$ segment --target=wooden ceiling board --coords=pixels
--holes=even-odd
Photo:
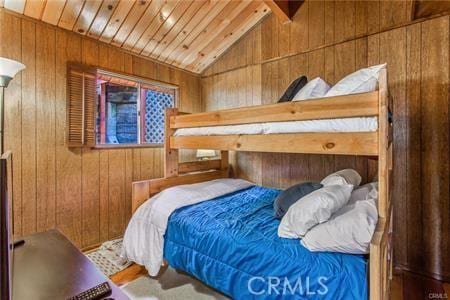
[[[102,4],[102,0],[88,0],[86,2],[74,27],[73,30],[74,31],[82,35],[86,35],[88,31]]]
[[[24,14],[25,15],[32,18],[38,19],[40,20],[42,16],[44,8],[45,8],[46,0],[35,0],[31,1],[26,1],[25,5]]]
[[[58,24],[59,27],[72,31],[84,4],[84,0],[67,0],[66,4],[64,8]]]
[[[162,6],[165,4],[165,0],[153,0],[143,15],[137,23],[134,28],[123,43],[121,47],[128,50],[132,50],[134,46],[138,41],[144,32],[151,23],[156,15],[160,12]]]
[[[193,70],[202,69],[205,62],[208,61],[214,61],[217,57],[217,52],[221,50],[226,45],[229,43],[234,43],[242,34],[242,30],[248,27],[253,27],[254,23],[258,22],[270,9],[260,1],[253,1],[251,5],[244,10],[242,10],[238,16],[232,20],[232,22],[204,48],[200,51],[195,59],[190,64],[186,66],[186,69]]]
[[[111,17],[119,3],[119,0],[104,0],[95,18],[90,27],[88,34],[89,37],[94,38],[99,38],[101,35],[104,29],[108,23]]]
[[[138,0],[134,5],[130,12],[111,42],[112,45],[116,46],[121,47],[123,43],[129,35],[133,30],[139,19],[141,19],[151,2],[152,1]]]
[[[180,65],[184,58],[194,51],[198,45],[204,38],[208,38],[209,34],[216,34],[218,33],[217,29],[220,24],[224,24],[226,27],[227,16],[230,16],[234,11],[238,10],[241,6],[245,6],[250,3],[248,2],[229,1],[223,9],[213,18],[206,24],[202,24],[194,34],[194,32],[182,43],[182,48],[173,55],[171,59],[166,62],[172,65]]]
[[[181,43],[197,30],[202,29],[202,23],[209,23],[225,6],[229,2],[224,0],[212,0],[214,1],[209,1],[197,12],[195,16],[190,19],[188,23],[183,29],[180,34],[177,34],[175,38],[171,41],[159,55],[156,59],[161,61],[165,61],[172,54],[175,49],[179,47],[182,49]]]
[[[148,42],[141,52],[141,55],[148,56],[153,50],[164,38],[170,31],[178,22],[184,15],[187,12],[193,1],[189,1],[183,0],[185,1],[181,1],[173,11],[171,15],[167,18],[154,35]]]
[[[193,72],[199,73],[203,70],[258,22],[269,12],[267,6],[261,0],[107,0],[0,0],[1,7],[59,27],[103,42],[135,53],[142,57],[146,57]]]
[[[192,4],[186,12],[179,20],[170,30],[163,38],[155,47],[151,52],[149,56],[152,58],[157,59],[161,53],[180,33],[183,34],[182,31],[198,12],[202,10],[203,6],[209,1],[205,0],[198,0],[193,2]]]
[[[262,3],[253,12],[248,15],[243,23],[239,22],[233,30],[227,31],[225,36],[222,35],[222,40],[218,39],[210,43],[209,47],[206,48],[201,51],[205,56],[201,57],[201,59],[198,59],[191,64],[186,69],[197,73],[201,73],[205,69],[217,59],[223,53],[228,49],[229,45],[231,45],[238,41],[249,29],[254,27],[260,20],[270,13],[270,10],[267,5]]]
[[[25,0],[4,0],[4,4],[5,8],[20,14],[23,14],[25,6]]]
[[[136,2],[136,0],[121,0],[115,10],[103,32],[99,40],[108,43],[111,41],[119,29],[122,23],[124,22],[132,8]]]
[[[43,14],[42,15],[41,20],[45,22],[53,25],[57,25],[58,23],[64,8],[66,1],[64,0],[51,0],[46,3]]]
[[[189,52],[184,53],[185,55],[180,56],[174,64],[175,65],[182,68],[187,66],[199,55],[203,55],[199,52],[214,39],[215,39],[217,35],[220,35],[225,28],[236,18],[242,14],[244,9],[246,15],[248,11],[252,11],[261,3],[250,1],[244,1],[238,2],[232,1],[224,10],[219,17],[215,18],[199,35],[189,47]],[[237,6],[231,6],[235,4]]]
[[[147,44],[149,40],[153,38],[154,35],[165,21],[170,16],[172,12],[179,3],[179,1],[172,0],[168,0],[162,7],[160,11],[153,19],[151,23],[144,32],[138,41],[134,46],[132,50],[133,52],[140,53],[144,48]],[[179,0],[182,1],[184,0]]]

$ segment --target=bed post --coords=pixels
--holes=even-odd
[[[227,170],[229,167],[229,152],[227,151],[221,151],[221,170]]]
[[[164,140],[165,138],[164,147],[164,177],[166,178],[176,176],[178,175],[179,158],[179,154],[178,149],[170,149],[170,138],[173,134],[175,130],[171,129],[170,122],[171,117],[178,115],[178,109],[174,108],[167,108],[165,114],[165,135]]]
[[[392,170],[392,131],[388,116],[390,103],[389,100],[387,86],[387,72],[385,69],[380,72],[379,83],[379,110],[378,119],[379,125],[378,136],[378,180],[379,184],[378,207],[379,218],[376,230],[372,239],[370,247],[370,300],[380,300],[389,299],[391,270],[392,266],[391,228],[392,220],[392,210],[389,193],[391,172]]]

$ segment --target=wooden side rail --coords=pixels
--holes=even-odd
[[[247,107],[183,115],[171,115],[170,118],[170,129],[211,126],[244,124],[287,121],[326,119],[356,117],[366,117],[378,115],[378,91],[358,94],[339,96],[319,99],[255,106]]]
[[[170,139],[170,144],[173,149],[213,149],[220,150],[225,149],[233,151],[246,151],[290,153],[329,154],[358,155],[378,156],[378,136],[377,132],[363,132],[361,133],[305,133],[283,134],[251,135],[234,135],[212,136],[172,136]]]
[[[180,163],[178,167],[178,173],[181,174],[211,170],[220,170],[222,166],[221,159],[215,159],[211,160],[206,160],[200,161],[186,162]]]
[[[205,172],[175,176],[170,177],[166,178],[160,178],[154,179],[135,182],[132,183],[132,213],[141,205],[146,201],[152,196],[158,193],[167,188],[180,185],[197,183],[217,179],[230,177],[229,176],[228,168],[224,170],[220,170]]]

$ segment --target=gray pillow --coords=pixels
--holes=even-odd
[[[300,76],[300,77],[293,81],[286,90],[285,92],[280,98],[278,102],[279,103],[292,101],[292,100],[297,93],[306,85],[308,81],[306,76]]]
[[[323,187],[323,185],[319,183],[307,182],[303,183],[297,184],[288,188],[281,192],[275,200],[273,205],[274,207],[275,217],[280,220],[285,214],[288,210],[291,205],[292,205],[300,199],[310,193]]]

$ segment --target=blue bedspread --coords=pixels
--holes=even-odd
[[[178,209],[171,215],[165,237],[164,256],[171,266],[191,274],[210,286],[235,299],[334,299],[367,299],[367,281],[366,277],[367,261],[363,256],[334,253],[314,253],[303,247],[298,240],[280,238],[277,234],[278,220],[274,218],[273,202],[280,190],[256,186],[194,205]]]

